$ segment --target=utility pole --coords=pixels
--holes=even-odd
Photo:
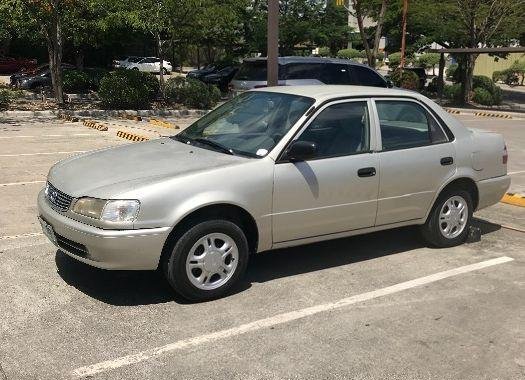
[[[278,45],[279,23],[279,0],[268,0],[267,41],[267,86],[278,86]]]
[[[402,34],[401,47],[400,68],[403,69],[405,65],[405,61],[406,39],[406,30],[407,18],[408,4],[408,0],[403,0],[403,4],[402,23]]]

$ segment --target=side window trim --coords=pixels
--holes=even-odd
[[[295,133],[288,141],[284,147],[280,152],[275,163],[278,164],[290,162],[284,158],[286,151],[292,142],[296,141],[304,132],[313,121],[328,107],[338,104],[356,102],[366,102],[369,119],[369,149],[366,151],[356,153],[342,156],[338,156],[324,157],[311,159],[311,161],[322,159],[327,159],[337,157],[353,156],[355,155],[372,153],[377,151],[379,141],[378,139],[377,130],[379,126],[376,122],[376,120],[373,109],[375,106],[370,98],[365,97],[361,98],[356,98],[335,100],[326,103],[315,111],[305,122],[305,123],[298,128]]]
[[[419,148],[422,147],[442,144],[449,143],[453,141],[450,137],[445,128],[443,128],[442,124],[435,116],[433,112],[430,111],[426,105],[416,99],[410,98],[386,97],[375,97],[370,100],[373,104],[373,110],[374,118],[376,123],[377,145],[377,152],[387,152],[399,150]],[[382,140],[380,121],[377,107],[376,102],[380,101],[388,101],[411,102],[416,104],[422,107],[425,112],[427,119],[430,116],[440,128],[448,140],[441,143],[437,143],[433,144],[431,136],[429,136],[431,143],[427,144],[410,147],[393,149],[383,149]],[[429,133],[430,135],[430,128]]]

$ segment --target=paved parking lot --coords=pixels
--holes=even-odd
[[[412,379],[525,379],[525,233],[525,209],[501,203],[476,215],[483,234],[481,241],[449,249],[430,249],[423,246],[412,227],[259,254],[252,258],[245,282],[235,294],[212,302],[189,304],[175,298],[160,276],[152,272],[107,272],[85,266],[61,253],[42,236],[36,217],[35,200],[51,164],[76,152],[130,142],[116,137],[117,128],[151,128],[165,134],[171,133],[148,124],[116,119],[106,133],[54,118],[36,119],[0,118],[0,379],[66,379],[84,377],[99,379]],[[525,192],[525,120],[492,119],[472,116],[460,116],[468,126],[503,132],[509,149],[509,172],[513,173],[513,191]],[[183,127],[192,120],[169,120]]]

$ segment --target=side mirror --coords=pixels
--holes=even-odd
[[[317,152],[317,147],[315,143],[306,141],[294,141],[290,146],[287,151],[286,156],[287,159],[292,162],[303,161],[308,159],[314,157]]]
[[[394,86],[393,82],[391,81],[393,80],[387,79],[387,87],[389,88],[393,88]]]

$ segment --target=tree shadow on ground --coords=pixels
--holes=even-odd
[[[252,256],[244,280],[232,293],[242,292],[250,288],[252,283],[262,283],[285,277],[322,270],[408,251],[424,247],[416,227],[405,227],[380,232],[283,249],[269,251]],[[65,282],[91,297],[111,305],[122,306],[142,305],[164,303],[173,301],[184,304],[189,303],[175,295],[159,271],[108,271],[95,268],[81,263],[58,250],[55,257],[58,273]],[[501,226],[476,218],[473,225],[481,229],[482,235],[499,230]]]

